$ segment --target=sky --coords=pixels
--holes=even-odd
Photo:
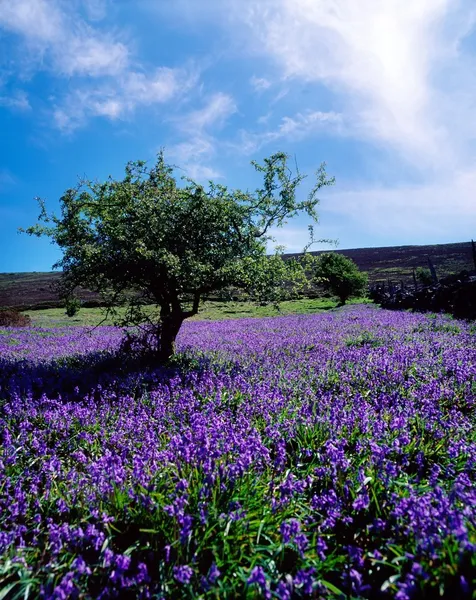
[[[283,150],[308,176],[298,194],[304,196],[311,187],[316,169],[325,160],[328,174],[336,177],[335,186],[321,190],[316,237],[336,240],[340,249],[363,247],[460,242],[476,237],[476,4],[471,0],[165,0],[0,0],[0,272],[48,271],[61,255],[48,239],[31,238],[17,231],[38,221],[37,196],[45,199],[49,209],[57,212],[61,195],[82,177],[97,180],[122,177],[127,161],[140,159],[152,162],[160,149],[180,173],[205,184],[210,179],[234,188],[255,190],[261,182],[249,163]],[[284,244],[288,252],[302,251],[308,239],[308,219],[302,215],[273,233],[277,244]],[[313,249],[330,248],[319,243]]]

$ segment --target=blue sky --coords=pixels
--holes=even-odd
[[[251,189],[259,183],[248,163],[282,150],[296,157],[300,170],[311,174],[324,160],[337,185],[321,192],[319,237],[337,239],[341,248],[464,241],[476,237],[476,6],[469,0],[194,0],[0,0],[0,272],[49,270],[60,254],[49,242],[17,234],[17,228],[35,223],[38,211],[33,197],[41,196],[54,211],[62,193],[84,175],[93,180],[122,175],[124,164],[131,159],[153,160],[157,151],[164,147],[167,158],[196,180],[214,179],[231,186]],[[301,251],[307,240],[307,220],[299,217],[277,232],[276,239],[291,251]]]

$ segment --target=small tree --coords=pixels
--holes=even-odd
[[[430,269],[422,267],[418,267],[415,272],[415,276],[418,282],[425,286],[430,286],[433,282],[433,278]]]
[[[79,311],[81,307],[81,301],[78,297],[74,296],[71,296],[65,300],[65,311],[67,316],[71,318],[75,316]]]
[[[284,267],[291,276],[293,267],[286,268],[281,258],[270,260],[265,257],[270,227],[280,227],[303,210],[312,220],[317,221],[318,190],[335,182],[326,173],[324,164],[318,169],[315,183],[305,200],[297,200],[296,191],[305,176],[288,168],[288,158],[283,152],[264,159],[264,164],[251,163],[264,180],[262,186],[253,192],[230,189],[210,182],[208,189],[186,178],[181,187],[161,152],[151,169],[142,161],[127,163],[123,180],[109,179],[105,182],[81,181],[77,187],[67,190],[60,200],[61,216],[47,214],[44,201],[38,198],[41,208],[40,223],[26,230],[31,235],[47,235],[63,250],[63,257],[53,268],[63,268],[62,287],[64,297],[70,296],[79,285],[101,294],[110,312],[116,315],[116,323],[124,326],[146,323],[153,327],[156,350],[160,360],[166,361],[174,352],[175,339],[184,320],[198,312],[202,295],[232,286],[250,290],[255,296],[267,299],[279,297],[280,272]],[[127,308],[120,319],[116,309],[121,304]],[[157,311],[145,310],[145,304],[156,305]]]
[[[333,252],[328,252],[315,257],[313,272],[316,282],[323,286],[328,291],[339,298],[342,306],[350,297],[357,296],[364,294],[366,290],[368,279],[366,274],[359,271],[358,267],[352,260],[341,254]]]

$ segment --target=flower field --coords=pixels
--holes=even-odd
[[[476,329],[447,317],[388,312],[367,306],[327,314],[186,323],[179,336],[179,355],[171,368],[122,372],[117,354],[121,333],[108,326],[89,333],[82,328],[2,330],[0,340],[0,598],[376,598],[381,599],[474,598],[476,593]]]

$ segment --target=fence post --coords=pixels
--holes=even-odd
[[[429,267],[433,281],[434,285],[438,283],[438,279],[436,271],[434,266],[432,262],[430,257],[428,255],[428,261]]]

